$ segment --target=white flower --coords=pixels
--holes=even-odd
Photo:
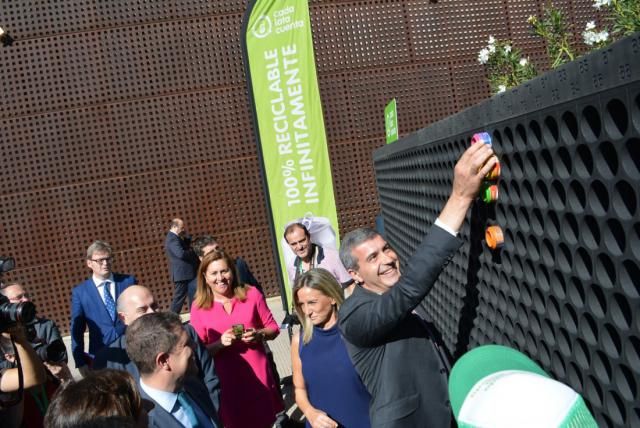
[[[0,37],[4,35],[5,32],[4,31],[0,26]]]
[[[611,4],[611,0],[595,0],[593,7],[597,8],[595,9],[599,9],[603,6],[610,6]]]
[[[488,44],[489,46],[494,45],[496,40],[495,39],[491,34],[489,37]]]
[[[482,64],[486,64],[488,62],[490,54],[488,49],[487,48],[483,48],[485,49],[480,50],[478,57],[478,61]]]
[[[609,33],[605,30],[600,32],[588,31],[583,32],[583,36],[585,44],[592,46],[596,44],[600,44],[607,41],[609,37]]]
[[[489,52],[490,53],[492,54],[496,52],[496,46],[493,44],[489,44],[487,48]]]
[[[523,67],[525,67],[528,63],[528,59],[526,58],[521,58],[519,62],[519,65]]]
[[[590,21],[586,23],[586,25],[585,30],[588,31],[593,30],[597,27],[596,26],[594,21]]]
[[[504,49],[505,54],[507,54],[511,52],[512,48],[510,45],[506,45],[505,44]]]
[[[609,33],[606,30],[595,34],[597,35],[596,36],[596,41],[597,43],[601,43],[607,41],[609,37]]]
[[[506,91],[506,86],[504,85],[499,85],[498,88],[498,93],[501,93]]]

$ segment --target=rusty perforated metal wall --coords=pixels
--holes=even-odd
[[[12,46],[0,47],[0,136],[2,159],[0,201],[0,254],[15,256],[19,268],[8,277],[25,282],[39,307],[66,331],[69,323],[70,289],[89,274],[82,257],[90,242],[99,238],[110,242],[116,250],[115,270],[135,274],[141,283],[151,287],[165,308],[172,293],[163,246],[168,221],[177,215],[185,219],[191,234],[214,233],[231,253],[244,256],[270,295],[279,293],[244,79],[240,41],[241,20],[246,6],[243,0],[107,1],[4,1],[0,1],[0,24],[14,39]],[[488,97],[488,88],[475,56],[490,35],[512,39],[534,59],[542,58],[543,44],[528,34],[526,17],[538,13],[544,1],[490,0],[383,0],[360,1],[318,0],[310,3],[320,87],[323,103],[341,232],[372,223],[379,209],[370,153],[383,144],[383,106],[396,96],[401,134],[412,132]],[[593,13],[590,0],[557,0],[580,30]]]

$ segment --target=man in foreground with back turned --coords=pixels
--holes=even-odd
[[[486,175],[497,161],[490,146],[483,144],[474,144],[465,151],[455,166],[452,192],[440,215],[409,261],[405,275],[401,275],[398,257],[386,241],[375,231],[368,229],[357,229],[347,234],[342,240],[340,255],[343,264],[357,284],[350,298],[345,301],[339,312],[339,325],[345,339],[350,356],[365,385],[372,396],[370,415],[373,427],[424,427],[447,428],[451,425],[452,415],[447,389],[448,360],[434,340],[437,333],[429,323],[421,304],[432,288],[442,270],[451,259],[462,243],[457,235]]]

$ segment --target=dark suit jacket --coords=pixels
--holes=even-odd
[[[184,326],[189,336],[195,345],[194,354],[198,373],[193,381],[197,382],[204,382],[206,388],[212,404],[216,410],[216,416],[219,409],[220,384],[215,369],[214,360],[200,340],[197,334],[191,325],[188,324]],[[126,334],[124,334],[109,345],[98,352],[94,361],[92,368],[96,370],[107,368],[126,371],[130,373],[137,382],[140,377],[137,367],[130,359],[126,351]]]
[[[149,428],[183,428],[183,425],[178,422],[172,415],[160,406],[139,387],[140,394],[143,401],[143,405],[148,411],[149,422],[148,425]],[[204,412],[212,418],[214,428],[222,428],[222,424],[219,422],[217,413],[204,390],[204,385],[200,384],[190,383],[184,385],[184,390],[189,396]]]
[[[448,399],[446,372],[446,365],[437,351],[423,320],[412,312],[421,303],[433,286],[442,270],[463,242],[435,225],[417,249],[400,281],[386,293],[379,295],[358,286],[341,307],[339,313],[339,326],[347,342],[347,348],[356,369],[372,396],[370,411],[372,427],[420,427],[449,428],[451,421],[451,411]]]
[[[187,238],[183,239],[172,232],[168,232],[165,242],[165,249],[169,262],[169,268],[172,281],[175,282],[188,281],[195,277],[198,265],[198,261],[194,253],[190,247],[190,239]]]
[[[72,352],[77,368],[86,364],[84,357],[84,332],[88,326],[89,332],[89,354],[94,355],[103,347],[107,345],[123,334],[125,325],[117,318],[113,322],[107,311],[104,303],[91,277],[73,288],[72,292],[71,315],[71,326]],[[115,301],[123,290],[129,286],[138,283],[134,276],[113,273],[115,284]]]

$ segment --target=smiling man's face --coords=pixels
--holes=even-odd
[[[373,238],[353,247],[351,254],[357,261],[358,267],[350,272],[353,278],[365,288],[377,293],[381,294],[387,291],[397,283],[401,276],[398,257],[396,253],[384,239],[379,234]]]

